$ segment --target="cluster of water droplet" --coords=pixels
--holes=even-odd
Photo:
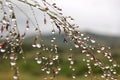
[[[75,79],[76,79],[75,70],[76,72],[75,66],[74,68],[75,61],[74,63],[73,55],[71,53],[68,57],[68,60],[70,64],[69,68],[70,68],[71,71],[72,69],[72,78]],[[70,47],[70,52],[72,50]]]
[[[13,78],[15,80],[19,80],[19,76],[17,75],[19,75],[17,63],[16,63],[18,58],[17,55],[17,53],[21,54],[23,53],[22,44],[21,38],[22,36],[20,35],[18,27],[16,18],[15,14],[14,9],[10,1],[8,0],[3,0],[2,5],[2,13],[3,13],[1,17],[2,19],[0,22],[0,34],[1,38],[0,47],[0,52],[4,53],[3,58],[6,59],[10,59],[10,63],[11,69],[15,72]]]
[[[45,73],[46,75],[47,76],[43,79],[48,79],[47,75],[51,75],[50,76],[49,78],[52,80],[58,73],[59,75],[59,73],[61,69],[61,67],[59,65],[59,57],[58,50],[58,46],[59,45],[55,44],[56,38],[54,35],[55,34],[55,30],[53,29],[51,32],[51,33],[53,36],[50,41],[50,47],[49,47],[45,44],[44,43],[45,40],[39,36],[37,35],[34,40],[32,46],[34,48],[38,49],[38,50],[35,55],[35,58],[34,58],[37,64],[39,64],[41,68],[41,71]]]
[[[59,66],[61,65],[59,59],[59,54],[60,56],[58,49],[59,46],[56,43],[56,37],[54,36],[55,32],[55,29],[53,29],[51,33],[53,36],[50,41],[50,48],[49,48],[43,43],[45,40],[41,38],[41,31],[39,27],[39,25],[35,16],[35,13],[33,7],[43,12],[44,16],[43,23],[46,24],[47,24],[46,16],[47,14],[50,18],[52,22],[51,23],[58,29],[59,33],[59,34],[63,31],[65,35],[65,37],[63,40],[63,41],[65,44],[69,42],[68,41],[73,44],[73,46],[77,49],[81,49],[81,51],[80,55],[83,54],[87,57],[86,58],[82,58],[83,62],[85,62],[88,69],[87,73],[85,74],[85,78],[86,77],[91,74],[92,74],[92,70],[91,63],[93,63],[95,67],[99,67],[103,73],[101,77],[106,79],[107,80],[117,80],[117,78],[115,76],[117,73],[115,69],[118,65],[113,61],[111,53],[109,52],[110,48],[109,47],[101,46],[100,45],[96,43],[95,39],[88,35],[82,33],[76,30],[79,26],[76,26],[78,25],[72,23],[74,19],[70,16],[63,16],[62,12],[61,14],[61,9],[57,7],[55,3],[51,4],[45,0],[41,0],[41,2],[40,2],[36,0],[31,0],[30,2],[26,0],[17,0],[19,1],[29,5],[30,6],[37,25],[34,25],[35,31],[37,34],[34,39],[33,44],[32,42],[32,47],[37,49],[38,50],[35,55],[35,62],[41,66],[41,71],[45,72],[48,75],[53,75],[49,78],[52,79],[59,73],[62,68]],[[6,40],[1,42],[0,43],[0,52],[4,53],[3,58],[6,59],[9,57],[10,61],[11,69],[13,69],[15,72],[13,78],[15,80],[19,80],[19,69],[17,65],[18,53],[19,53],[21,56],[23,52],[22,45],[22,40],[26,35],[26,31],[27,31],[31,28],[30,23],[32,23],[32,22],[27,15],[28,20],[26,20],[25,32],[24,33],[20,33],[19,30],[17,23],[16,17],[13,5],[13,2],[9,0],[5,0],[0,3],[0,4],[2,12],[2,20],[0,20],[0,36],[2,40]],[[75,62],[74,61],[73,53],[68,56],[68,60],[70,64],[69,68],[70,68],[73,72],[72,78],[75,79],[76,77],[74,73],[76,70],[74,67]],[[105,65],[102,61],[102,60],[97,57],[96,56],[94,53],[102,54],[105,58],[107,58],[111,65]],[[74,49],[70,48],[69,50],[71,51]],[[48,79],[46,76],[44,79]],[[100,47],[95,47],[98,46]],[[24,60],[24,55],[23,58]]]

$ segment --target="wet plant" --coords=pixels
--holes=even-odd
[[[75,59],[74,55],[76,55],[72,52],[74,48],[79,49],[80,49],[79,55],[83,55],[87,56],[82,58],[82,61],[86,63],[88,70],[84,75],[86,77],[93,74],[92,65],[93,63],[95,67],[99,67],[102,72],[101,77],[105,79],[106,80],[117,80],[117,72],[115,68],[118,67],[117,63],[113,60],[110,47],[104,46],[106,45],[101,45],[98,43],[96,41],[92,36],[83,33],[77,30],[79,26],[73,23],[74,19],[70,16],[64,16],[61,8],[57,7],[56,3],[50,3],[46,0],[16,0],[14,3],[14,0],[0,0],[0,52],[3,53],[3,59],[9,59],[11,68],[14,71],[13,80],[19,80],[19,67],[17,61],[19,58],[18,56],[20,55],[22,59],[25,59],[24,54],[23,45],[23,41],[24,39],[27,35],[30,29],[33,28],[35,33],[33,43],[30,43],[32,47],[38,50],[35,54],[34,58],[36,63],[40,65],[43,72],[46,73],[46,77],[48,75],[50,76],[43,79],[49,79],[53,80],[54,79],[56,75],[58,75],[62,68],[60,65],[62,65],[60,61],[59,47],[60,46],[56,44],[57,41],[55,35],[56,33],[61,34],[65,34],[63,38],[63,42],[69,49],[67,50],[71,53],[69,53],[67,59],[69,63],[69,67],[68,67],[72,72],[72,76],[71,78],[75,79],[77,78],[75,73],[76,69],[74,65],[75,63]],[[50,47],[48,47],[45,43],[44,45],[45,40],[42,36],[42,32],[41,27],[39,24],[40,23],[37,19],[35,11],[35,9],[36,9],[42,12],[43,18],[44,19],[40,22],[43,22],[44,26],[47,26],[52,25],[51,35],[53,35],[53,37],[51,37],[50,43]],[[25,31],[21,32],[18,24],[20,23],[17,19],[15,8],[22,12],[25,15],[26,19],[25,23],[24,30]],[[19,2],[25,4],[30,8],[32,16],[34,17],[34,20],[31,20],[30,15],[23,10],[23,9],[19,7],[16,2]],[[100,54],[109,61],[109,64],[105,64],[102,60],[97,57],[96,57],[95,53]]]

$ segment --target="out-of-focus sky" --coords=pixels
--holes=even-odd
[[[112,35],[116,35],[119,36],[120,34],[120,0],[54,0],[52,1],[56,1],[57,5],[63,9],[63,13],[66,15],[69,15],[73,17],[74,18],[75,18],[77,24],[80,25],[80,30],[96,32],[102,34]]]
[[[62,11],[65,16],[71,16],[75,19],[75,23],[79,25],[79,30],[84,31],[90,31],[94,33],[104,34],[105,35],[109,35],[120,36],[120,0],[46,0],[49,1],[56,2],[58,7],[62,8],[63,11]],[[18,4],[21,9],[23,9],[24,12],[29,14],[32,20],[34,20],[33,14],[32,13],[29,7],[26,7],[28,6]],[[21,13],[19,9],[15,9],[18,16],[17,17],[20,22],[20,26],[24,26],[21,24],[24,24],[26,19],[24,19],[25,15],[24,17],[22,13]],[[43,33],[50,33],[48,32],[52,30],[50,29],[52,29],[50,25],[45,26],[40,23],[40,27]],[[37,10],[35,10],[36,16],[38,20],[38,22],[42,22],[43,18],[43,17],[42,13]],[[21,30],[22,31],[24,29],[21,29]],[[24,27],[19,27],[22,28],[23,28]]]

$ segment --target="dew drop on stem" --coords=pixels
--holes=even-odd
[[[75,44],[75,48],[79,48],[79,45]]]
[[[72,78],[75,79],[76,79],[76,76],[73,75]]]
[[[4,53],[5,51],[5,49],[0,49],[0,52]]]
[[[101,51],[99,50],[97,50],[97,53],[101,53]]]
[[[14,75],[13,78],[14,80],[18,80],[18,76],[16,75]]]
[[[55,34],[55,30],[53,28],[52,33],[53,34]]]
[[[39,44],[36,44],[37,49],[38,48],[41,48],[41,44],[37,43]]]
[[[91,42],[93,43],[97,42],[95,40],[91,39]]]
[[[88,75],[86,74],[83,76],[88,77]]]
[[[84,35],[85,34],[81,34],[82,38]]]
[[[26,30],[29,30],[29,27],[27,25]]]
[[[32,44],[32,48],[33,46],[35,49],[36,45],[37,44]]]
[[[10,62],[11,67],[12,66],[15,66],[16,64],[16,62]]]
[[[43,62],[41,60],[37,60],[37,64],[41,64]]]

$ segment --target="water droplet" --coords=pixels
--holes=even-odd
[[[53,64],[52,60],[49,64],[52,65],[53,65]]]
[[[62,68],[58,68],[58,71],[62,70],[60,69]]]
[[[88,77],[88,75],[86,74],[83,76]]]
[[[60,72],[56,71],[55,70],[55,74],[58,74]]]
[[[116,65],[118,64],[113,64],[114,67],[118,66]]]
[[[10,56],[10,59],[13,60],[14,58],[14,56]]]
[[[12,66],[15,66],[17,64],[14,62],[10,62],[11,67]]]
[[[85,38],[82,39],[87,40],[86,36]]]
[[[99,50],[97,50],[97,53],[101,53],[101,51]]]
[[[73,75],[72,78],[75,79],[76,79],[76,76]]]
[[[4,54],[5,50],[6,49],[0,49],[0,52],[3,52]]]
[[[52,33],[53,34],[55,34],[55,30],[53,28]]]
[[[13,78],[14,80],[18,80],[18,76],[14,75]]]
[[[68,49],[71,51],[72,51],[72,48]]]
[[[41,71],[45,71],[45,68],[42,68]]]
[[[93,47],[90,49],[94,50],[96,48]]]
[[[41,44],[36,44],[37,49],[38,48],[41,48]]]
[[[50,74],[50,71],[46,71],[47,74]]]
[[[110,75],[112,74],[107,74],[108,77],[112,76]],[[108,80],[109,80],[109,79],[108,78]]]
[[[51,40],[52,44],[54,41],[52,38]]]
[[[87,62],[87,66],[90,66],[89,62],[88,64]]]
[[[67,28],[71,31],[73,31],[73,28]]]
[[[104,68],[108,69],[111,67],[107,66]]]
[[[37,60],[37,63],[40,64],[43,62],[41,60]]]
[[[85,61],[89,63],[91,61],[89,60]]]
[[[50,49],[51,53],[53,50],[54,49]]]
[[[54,40],[57,38],[53,37],[53,41]]]
[[[75,39],[78,39],[80,37],[78,36],[74,36]]]
[[[43,57],[41,58],[45,60],[45,56],[41,56]]]
[[[113,74],[117,74],[118,73],[114,71]]]
[[[35,57],[35,60],[38,60],[38,57]]]
[[[68,60],[71,61],[72,59],[71,55],[69,58],[68,56]]]
[[[94,60],[93,56],[92,58],[91,56],[90,60]]]
[[[21,51],[18,53],[22,54],[23,52],[23,50],[19,50]]]
[[[74,61],[70,61],[70,64],[73,65],[74,63]]]
[[[86,59],[83,59],[83,61],[86,61]]]
[[[56,61],[59,57],[57,54],[55,58],[56,58]]]
[[[107,56],[108,59],[112,58],[110,57],[112,56]]]
[[[93,43],[97,42],[95,40],[91,39],[91,42]]]
[[[91,74],[91,71],[88,71],[88,74]]]
[[[84,34],[81,34],[81,36],[84,36]]]
[[[108,61],[112,62],[114,60],[111,59]]]
[[[5,2],[8,7],[10,4],[10,2],[6,2],[8,1]]]
[[[75,47],[78,48],[79,48],[79,45],[75,44]]]
[[[91,66],[88,66],[88,69],[91,69]]]
[[[15,22],[16,20],[17,19],[13,18],[12,21]]]
[[[27,32],[29,29],[29,27],[26,27]]]
[[[75,68],[73,68],[72,71],[75,71]]]
[[[103,75],[101,75],[101,78],[105,78],[105,76]]]
[[[105,47],[102,47],[101,50],[105,50]]]
[[[2,23],[5,24],[8,22],[6,20],[2,20]]]
[[[82,46],[84,50],[85,49],[88,47]]]
[[[94,62],[94,66],[98,66],[98,65],[97,61],[95,64]]]
[[[89,55],[91,54],[86,54],[87,57],[91,56]]]
[[[34,44],[31,46],[35,48],[37,46]]]
[[[82,53],[85,53],[86,51],[87,50],[82,50]]]
[[[108,49],[111,49],[111,47],[108,47]]]

